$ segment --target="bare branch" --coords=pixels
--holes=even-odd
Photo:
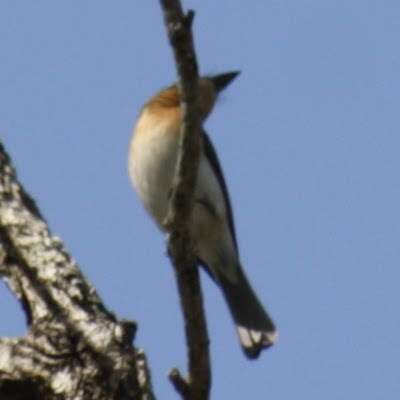
[[[194,14],[192,10],[185,16],[179,0],[160,0],[163,11],[169,39],[174,52],[175,60],[180,81],[180,87],[182,98],[183,121],[180,147],[169,211],[166,220],[165,225],[169,233],[169,244],[168,249],[171,260],[174,265],[184,320],[188,352],[189,377],[185,380],[177,370],[171,371],[170,378],[176,389],[184,399],[208,399],[211,385],[211,372],[209,354],[209,343],[198,271],[197,265],[189,230],[189,225],[191,217],[194,191],[200,155],[200,121],[197,103],[198,70],[191,31]]]
[[[190,385],[186,379],[181,375],[179,370],[175,368],[173,369],[172,369],[169,375],[169,378],[175,389],[181,396],[181,397],[185,399],[187,398],[189,399],[191,395],[190,390]]]

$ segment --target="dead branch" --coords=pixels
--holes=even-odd
[[[189,376],[185,380],[176,368],[171,372],[170,378],[176,389],[184,399],[190,399],[203,400],[208,399],[211,385],[211,371],[209,353],[209,343],[198,270],[189,231],[189,224],[192,212],[194,189],[197,175],[200,153],[200,122],[197,101],[198,68],[193,43],[191,28],[195,12],[190,11],[185,16],[179,0],[160,0],[169,39],[174,53],[177,70],[180,80],[180,87],[182,99],[183,121],[182,132],[178,160],[168,214],[165,225],[169,233],[168,251],[175,270],[176,278],[184,320],[188,354],[188,364]]]

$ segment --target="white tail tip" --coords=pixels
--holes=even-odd
[[[274,330],[275,331],[263,331],[252,329],[247,328],[242,326],[237,326],[238,335],[243,349],[246,355],[250,358],[257,358],[262,350],[268,348],[273,345],[277,341],[278,337],[278,332]]]

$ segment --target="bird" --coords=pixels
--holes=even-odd
[[[234,223],[232,208],[226,183],[215,149],[208,135],[202,127],[201,132],[201,152],[195,187],[193,208],[189,227],[194,245],[196,257],[199,265],[205,269],[221,290],[235,324],[240,343],[245,355],[250,359],[256,359],[263,349],[268,348],[277,341],[277,331],[274,323],[252,288],[241,265]],[[130,144],[128,162],[129,174],[133,185],[145,208],[163,232],[163,222],[167,214],[168,206],[177,159],[183,114],[180,91],[176,83],[161,90],[149,99],[142,108],[137,119]],[[221,92],[239,75],[239,70],[211,76],[206,76],[198,78],[198,111],[202,125],[212,111]]]

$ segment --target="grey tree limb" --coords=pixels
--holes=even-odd
[[[95,290],[80,272],[76,263],[68,253],[59,238],[51,234],[34,201],[25,191],[19,182],[8,155],[0,142],[0,274],[19,300],[26,315],[28,330],[26,336],[17,338],[0,338],[0,396],[1,400],[18,399],[100,399],[134,399],[149,400],[154,398],[149,372],[144,354],[132,346],[136,325],[132,322],[119,320],[106,309]]]
[[[201,137],[200,133],[201,123],[198,110],[197,99],[198,70],[191,29],[194,16],[194,12],[190,11],[185,15],[179,0],[160,0],[169,39],[174,54],[177,71],[180,81],[180,88],[182,100],[183,120],[182,130],[178,160],[168,214],[165,225],[169,234],[168,252],[174,267],[184,321],[188,355],[188,377],[184,378],[176,369],[171,372],[170,378],[176,390],[181,394],[182,398],[189,400],[204,400],[209,398],[211,382],[211,370],[209,352],[209,342],[196,257],[194,251],[189,229],[193,205],[193,200],[201,147]]]

